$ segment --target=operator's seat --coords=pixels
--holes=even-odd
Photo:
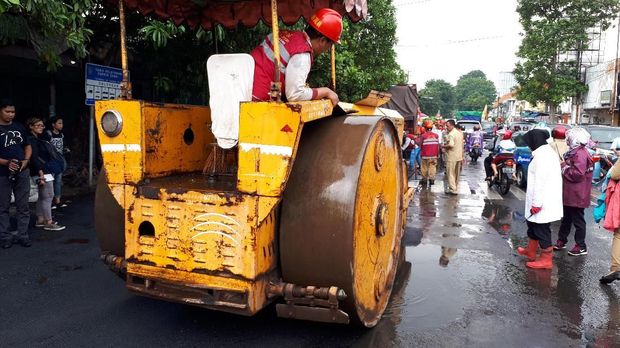
[[[239,137],[239,126],[240,102],[252,101],[252,95],[254,68],[254,60],[249,54],[223,54],[221,55],[212,55],[207,62],[208,78],[210,98],[209,104],[211,112],[211,131],[215,137],[217,142],[212,144],[207,160],[203,169],[203,173],[213,176],[223,174],[228,175],[236,173],[235,167],[237,163],[237,145]]]
[[[248,101],[252,101],[252,93],[254,69],[254,59],[249,54],[222,54],[220,55],[212,55],[207,62],[208,78],[210,98],[209,104],[211,112],[212,125],[211,130],[217,140],[218,146],[224,149],[229,149],[237,145],[239,136],[239,110],[240,102]]]

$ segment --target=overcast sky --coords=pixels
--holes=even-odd
[[[497,82],[500,72],[513,70],[516,59],[515,53],[519,46],[521,39],[520,33],[522,29],[516,12],[517,0],[393,0],[397,13],[397,35],[399,40],[396,50],[399,64],[409,75],[409,82],[417,84],[420,90],[428,79],[444,79],[454,85],[460,76],[472,70],[481,69],[491,81]]]

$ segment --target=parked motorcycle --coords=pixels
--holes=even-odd
[[[506,158],[499,162],[497,166],[498,175],[488,182],[489,188],[496,186],[499,193],[503,196],[509,192],[512,181],[512,177],[514,174],[514,167],[513,169],[514,162],[514,158]]]
[[[470,158],[473,163],[476,163],[479,157],[481,157],[482,153],[482,150],[479,144],[474,144],[470,150],[469,153]]]

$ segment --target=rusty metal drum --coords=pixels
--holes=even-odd
[[[347,297],[341,308],[355,321],[366,327],[372,327],[377,324],[387,305],[397,269],[403,232],[403,198],[405,187],[403,176],[401,152],[396,129],[390,119],[374,116],[350,116],[332,118],[305,125],[293,169],[283,196],[280,224],[280,257],[283,281],[290,283],[317,286],[336,286],[346,291]]]

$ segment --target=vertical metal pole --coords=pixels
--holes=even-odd
[[[89,143],[88,150],[89,148],[88,165],[88,182],[89,186],[93,186],[93,174],[94,152],[94,106],[89,106]]]
[[[620,15],[618,21],[617,47],[616,48],[616,56],[614,60],[614,82],[612,86],[613,90],[612,96],[614,96],[613,101],[611,104],[611,110],[610,110],[612,117],[612,123],[611,121],[612,126],[618,126],[619,121],[616,117],[616,109],[618,105],[618,66],[619,62],[620,40]]]
[[[331,47],[331,80],[332,90],[336,92],[336,56],[335,45],[334,43]]]
[[[274,60],[274,80],[271,85],[270,97],[272,101],[279,101],[281,96],[280,66],[279,34],[278,19],[277,0],[271,0],[271,12],[272,29]]]
[[[121,47],[121,60],[123,75],[123,79],[121,83],[121,91],[120,95],[121,99],[132,99],[132,89],[131,84],[129,80],[129,74],[127,58],[126,41],[126,35],[125,14],[123,0],[119,0],[119,19],[120,25]]]

